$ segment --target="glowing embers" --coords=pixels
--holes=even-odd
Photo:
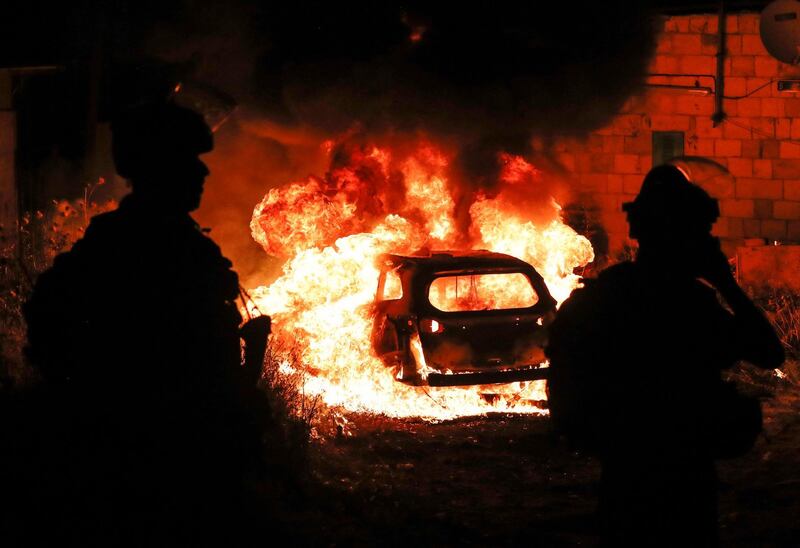
[[[448,156],[429,143],[421,143],[402,155],[389,149],[371,146],[335,148],[328,176],[272,189],[257,207],[251,224],[253,236],[269,254],[287,258],[281,276],[269,285],[252,290],[260,309],[273,316],[273,342],[282,341],[284,347],[291,347],[304,371],[301,380],[306,394],[319,394],[328,406],[340,406],[346,410],[430,418],[447,418],[496,410],[542,412],[530,402],[545,399],[543,382],[516,382],[491,388],[492,399],[481,397],[486,390],[478,386],[454,389],[421,388],[394,380],[399,371],[389,368],[375,355],[371,343],[379,269],[375,259],[384,253],[411,254],[421,249],[490,249],[514,255],[536,267],[557,300],[562,301],[579,282],[571,271],[593,259],[590,243],[560,221],[558,205],[541,195],[551,218],[536,223],[521,211],[517,200],[506,195],[507,187],[536,195],[535,169],[518,156],[503,157],[507,167],[492,197],[479,195],[468,210],[472,220],[468,235],[459,231],[453,190],[457,187],[450,175]],[[388,281],[384,290],[386,299],[399,298],[397,281]]]

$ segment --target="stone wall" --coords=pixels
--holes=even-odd
[[[759,16],[756,12],[727,15],[723,110],[728,118],[716,127],[711,119],[715,106],[714,94],[699,96],[680,89],[648,88],[631,98],[609,125],[580,140],[560,138],[549,145],[551,154],[573,177],[580,202],[596,206],[608,235],[612,253],[622,248],[627,241],[627,226],[620,204],[632,199],[639,189],[644,175],[652,166],[653,131],[675,131],[684,133],[684,155],[703,159],[700,163],[691,163],[692,177],[720,201],[722,217],[714,228],[729,253],[746,238],[763,238],[771,241],[800,242],[800,95],[777,91],[777,79],[800,79],[800,69],[777,61],[766,52],[759,35]],[[706,86],[714,88],[713,79],[676,76],[683,74],[715,75],[718,38],[718,19],[716,14],[665,17],[649,72],[676,75],[668,78],[649,77],[648,82]]]

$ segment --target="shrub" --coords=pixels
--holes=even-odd
[[[35,373],[24,361],[22,351],[26,337],[26,328],[22,313],[22,307],[33,287],[35,277],[50,266],[57,255],[67,250],[82,236],[90,217],[117,207],[113,200],[101,203],[90,201],[91,191],[105,182],[101,179],[86,188],[84,199],[74,200],[54,200],[47,210],[24,214],[18,227],[0,227],[0,390],[33,382],[36,377]]]

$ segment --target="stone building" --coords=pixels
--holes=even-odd
[[[580,202],[595,207],[608,234],[610,253],[618,252],[627,243],[627,226],[621,204],[632,199],[639,189],[643,176],[653,165],[675,157],[682,157],[693,178],[719,200],[722,215],[715,229],[729,255],[747,239],[763,239],[771,243],[800,243],[800,93],[778,88],[796,85],[785,81],[800,80],[800,67],[780,62],[768,54],[759,36],[759,13],[739,13],[726,15],[724,35],[724,68],[722,82],[716,81],[718,48],[720,41],[718,14],[665,16],[645,87],[630,98],[615,119],[585,139],[559,139],[549,145],[551,154],[576,182]],[[723,119],[718,124],[712,118],[716,110],[715,94],[721,89]]]

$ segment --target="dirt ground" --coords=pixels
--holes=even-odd
[[[501,414],[482,417],[473,417],[438,423],[370,417],[350,417],[350,434],[319,439],[312,444],[310,460],[314,481],[303,510],[292,516],[290,527],[302,528],[314,544],[332,545],[515,546],[594,546],[596,541],[593,517],[600,468],[594,460],[572,451],[553,434],[547,417]],[[765,433],[747,456],[719,463],[720,529],[723,546],[800,546],[800,393],[796,384],[785,381],[763,382],[763,378],[748,387],[764,397]]]

